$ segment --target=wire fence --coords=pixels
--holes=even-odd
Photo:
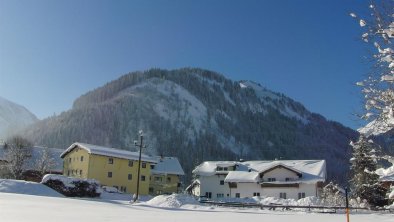
[[[266,205],[266,204],[255,203],[251,203],[245,202],[247,203],[239,202],[225,202],[205,200],[201,200],[200,203],[211,205],[227,207],[248,208],[256,208],[272,210],[280,209],[281,210],[304,209],[308,211],[313,211],[315,212],[316,210],[321,213],[337,213],[338,210],[345,210],[346,208],[347,207],[341,206],[324,206],[310,205],[306,206],[290,205],[274,204],[274,203]],[[377,212],[375,211],[394,213],[394,209],[386,209],[384,208],[374,209],[363,207],[349,207],[349,210],[358,212],[356,211],[360,210],[367,211],[372,211]]]

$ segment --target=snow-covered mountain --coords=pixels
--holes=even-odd
[[[37,117],[29,111],[24,107],[20,105],[14,103],[1,97],[0,98],[0,139],[4,139],[8,135],[15,132],[20,129],[29,125],[37,121]]]
[[[327,159],[328,177],[341,181],[349,168],[343,166],[348,163],[350,154],[349,141],[357,136],[356,132],[335,122],[328,121],[320,115],[310,112],[301,104],[279,93],[272,92],[259,84],[249,81],[232,81],[217,73],[200,69],[185,68],[176,70],[153,69],[145,72],[130,73],[82,96],[75,101],[72,109],[57,116],[46,119],[35,124],[25,134],[37,144],[53,147],[66,147],[76,141],[125,149],[135,149],[133,141],[137,139],[140,128],[144,131],[148,147],[146,152],[168,156],[178,156],[188,176],[193,167],[206,160],[235,160],[242,159],[255,160],[260,159],[271,160],[276,158],[287,159]]]

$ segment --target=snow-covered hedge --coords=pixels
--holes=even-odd
[[[48,174],[42,178],[41,183],[61,193],[66,196],[71,197],[96,197],[100,196],[101,192],[100,184],[98,181],[91,179],[87,179],[73,178],[60,175]]]

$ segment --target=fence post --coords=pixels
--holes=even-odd
[[[349,209],[348,194],[348,188],[345,188],[345,192],[346,202],[346,212],[347,222],[351,221],[349,219]]]

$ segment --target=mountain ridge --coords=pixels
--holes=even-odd
[[[27,109],[25,107],[10,101],[0,96],[0,138],[6,139],[7,136],[12,134],[25,127],[39,120],[37,117]]]
[[[66,147],[76,141],[133,150],[135,140],[140,129],[145,131],[149,147],[145,152],[170,156],[178,156],[185,170],[189,174],[194,166],[205,160],[269,159],[327,159],[328,164],[333,164],[328,173],[330,178],[339,182],[344,182],[343,175],[348,174],[348,169],[341,169],[336,163],[347,164],[350,154],[349,141],[357,136],[357,132],[336,122],[326,120],[323,116],[309,111],[301,104],[280,93],[273,92],[252,81],[234,81],[226,78],[222,75],[211,71],[195,68],[184,68],[174,70],[152,69],[147,71],[130,73],[82,95],[74,101],[72,109],[34,124],[25,134],[36,143],[52,147]]]

